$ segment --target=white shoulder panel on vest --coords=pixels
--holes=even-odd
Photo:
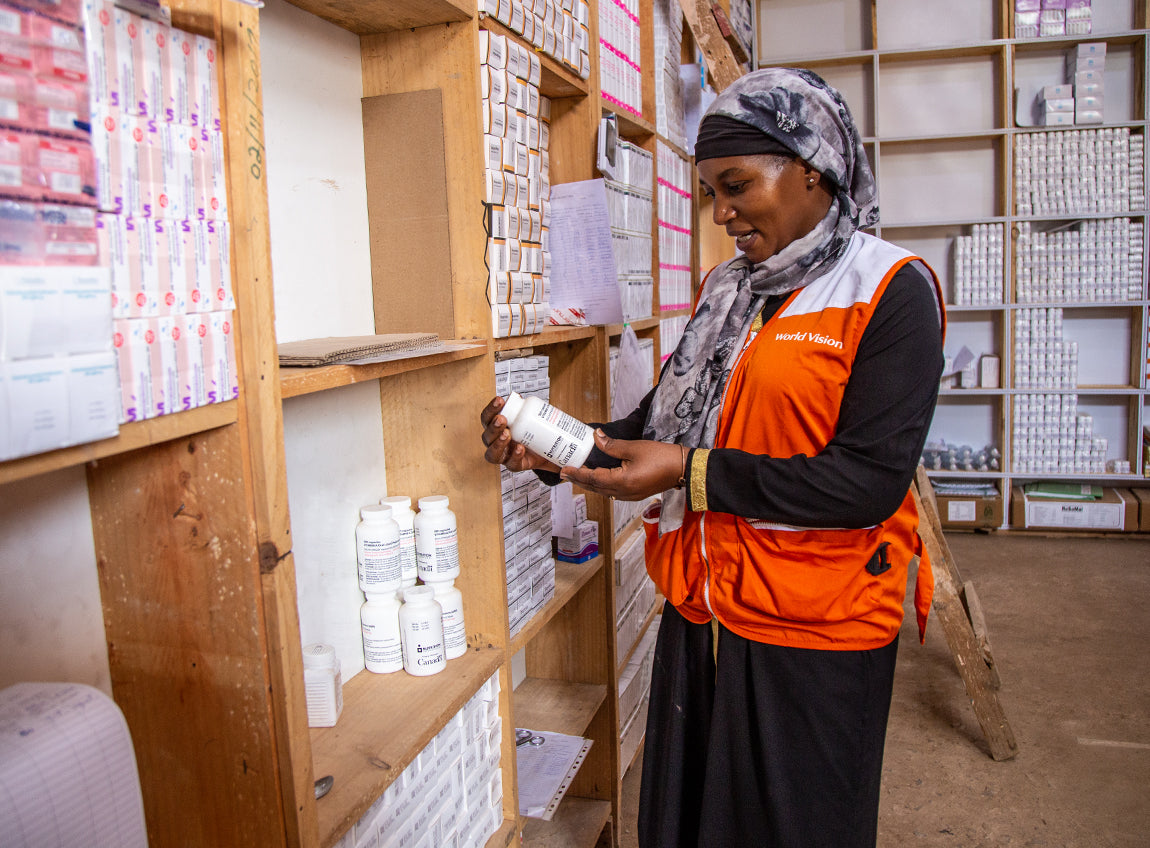
[[[831,272],[807,285],[778,317],[785,317],[817,313],[828,308],[848,308],[859,302],[869,302],[891,267],[901,260],[914,255],[904,249],[866,233],[855,231],[843,256]]]

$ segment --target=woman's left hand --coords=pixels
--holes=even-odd
[[[639,500],[675,487],[683,474],[686,451],[680,445],[647,440],[630,440],[612,439],[600,430],[595,431],[596,446],[605,453],[622,461],[621,466],[616,468],[581,468],[567,467],[561,470],[561,478],[572,482],[590,491],[627,501]]]

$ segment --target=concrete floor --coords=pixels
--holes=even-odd
[[[952,533],[947,539],[962,578],[973,582],[982,602],[1002,685],[1000,699],[1021,750],[1016,759],[992,761],[937,619],[931,621],[925,645],[919,645],[912,615],[904,622],[885,755],[878,844],[883,848],[988,848],[992,846],[1042,846],[1046,848],[1147,848],[1150,844],[1150,538],[1088,538]],[[621,848],[637,847],[635,824],[640,768],[632,767],[625,780]]]

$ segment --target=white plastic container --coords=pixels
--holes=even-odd
[[[418,585],[403,590],[404,602],[399,611],[402,640],[404,670],[415,676],[428,676],[443,670],[446,665],[441,606],[435,599],[433,588],[425,585]]]
[[[529,450],[550,460],[561,467],[572,466],[581,468],[594,444],[593,431],[591,427],[535,396],[522,397],[518,392],[510,392],[501,411],[508,423],[512,438]]]
[[[433,588],[435,600],[440,604],[446,658],[450,660],[463,655],[467,650],[467,638],[461,591],[455,587],[453,580],[434,582],[427,584]]]
[[[369,593],[360,611],[365,668],[373,673],[389,673],[403,670],[402,642],[399,619],[400,603],[394,591],[381,594]]]
[[[400,527],[391,517],[392,511],[390,506],[381,504],[362,507],[360,511],[361,520],[356,529],[356,544],[360,589],[366,593],[396,592],[401,586]]]
[[[456,516],[449,508],[449,498],[441,495],[432,495],[418,499],[419,513],[415,516],[414,523],[418,576],[424,583],[456,579],[460,573]]]
[[[400,529],[400,552],[402,580],[402,587],[412,586],[416,584],[418,575],[416,554],[414,525],[415,513],[411,508],[411,498],[407,496],[389,496],[381,499],[379,503],[391,506],[392,510],[392,518],[398,525]]]
[[[305,692],[309,727],[331,727],[335,725],[342,711],[343,704],[341,671],[338,658],[333,647],[325,644],[315,643],[303,647],[303,657]]]

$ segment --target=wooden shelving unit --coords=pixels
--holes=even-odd
[[[108,659],[108,686],[127,720],[135,744],[151,845],[333,846],[492,675],[501,682],[503,822],[486,844],[586,847],[617,844],[620,783],[612,514],[609,500],[592,497],[588,513],[602,526],[602,555],[582,564],[557,563],[555,597],[513,637],[509,636],[499,476],[478,448],[478,412],[493,395],[495,354],[525,349],[548,354],[555,403],[586,421],[609,418],[608,347],[624,326],[551,328],[532,336],[493,340],[485,292],[484,235],[479,216],[483,157],[478,77],[479,30],[517,36],[458,0],[374,0],[366,3],[302,0],[261,14],[308,14],[307,37],[354,34],[358,49],[371,254],[370,279],[333,272],[326,289],[370,291],[375,332],[437,331],[446,348],[380,363],[308,369],[278,368],[276,315],[302,307],[272,281],[272,249],[278,212],[269,202],[269,175],[292,166],[271,154],[265,132],[265,84],[260,10],[227,0],[172,0],[173,25],[217,39],[226,145],[240,387],[238,400],[125,426],[114,439],[0,464],[0,486],[53,485],[62,473],[71,489],[46,498],[49,510],[87,498],[94,572]],[[300,646],[309,626],[300,616],[319,565],[310,544],[313,518],[293,506],[288,445],[301,409],[330,408],[331,422],[342,421],[345,398],[379,393],[376,456],[363,458],[392,492],[447,494],[461,529],[461,576],[470,650],[433,678],[358,673],[345,682],[343,714],[335,728],[308,728]],[[551,184],[594,178],[595,133],[606,108],[598,90],[598,10],[591,4],[592,71],[588,81],[543,56],[541,92],[551,98]],[[517,724],[592,738],[592,749],[552,822],[518,816],[514,734]],[[644,91],[644,116],[619,116],[623,136],[651,150],[655,142],[652,91]],[[0,519],[15,523],[23,516],[15,488],[0,489]],[[630,323],[639,333],[658,336],[657,301],[654,315]],[[324,774],[335,777],[331,793],[316,801],[313,782]],[[512,688],[512,658],[521,653],[527,678]],[[37,534],[52,533],[56,516],[37,516]],[[42,580],[45,595],[55,591],[55,564]],[[309,242],[302,250],[331,250],[332,246]],[[652,55],[648,25],[643,56]],[[359,448],[337,444],[330,453]]]

